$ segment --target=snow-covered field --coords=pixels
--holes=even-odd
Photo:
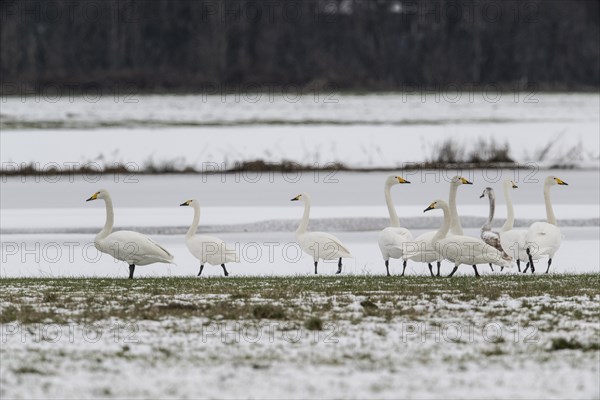
[[[10,281],[3,283],[0,306],[5,314],[2,330],[0,393],[3,398],[353,398],[427,398],[596,399],[599,393],[598,293],[593,277],[547,276],[484,280],[480,289],[474,280],[399,280],[389,283],[337,279],[254,282],[239,280],[170,281],[138,280],[131,284],[87,281]]]

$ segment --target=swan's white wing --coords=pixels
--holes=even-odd
[[[534,222],[529,228],[528,237],[531,235],[546,235],[551,230],[550,228],[551,224],[542,222]]]
[[[156,242],[151,238],[150,237],[146,237],[151,243],[159,248],[168,256],[174,257],[173,256],[170,252],[169,252],[162,246]]]
[[[521,228],[517,229],[513,229],[501,232],[500,233],[500,239],[502,248],[507,254],[515,259],[526,261],[528,260],[525,243],[526,243],[526,236],[528,229]]]
[[[317,259],[331,260],[341,258],[348,258],[352,257],[351,253],[339,239],[329,233],[321,232],[310,232],[298,235],[298,241],[303,251]]]
[[[384,259],[393,258],[402,258],[404,251],[404,243],[412,241],[412,235],[408,229],[397,227],[388,227],[381,231],[378,243]]]
[[[195,235],[186,240],[186,244],[191,253],[203,263],[201,264],[207,263],[214,265],[218,265],[233,262],[239,262],[239,257],[235,250],[228,247],[222,239],[213,236],[203,235]]]
[[[130,264],[141,265],[145,265],[158,262],[171,263],[174,256],[161,246],[148,237],[140,233],[131,231],[118,231],[112,233],[105,238],[96,243],[97,248],[101,251],[110,255],[119,260],[128,262]]]
[[[548,255],[553,256],[560,246],[562,235],[559,228],[555,225],[545,222],[536,222],[530,226],[525,238],[525,244],[531,251],[533,258],[538,258],[544,255]]]

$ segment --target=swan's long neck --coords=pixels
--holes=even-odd
[[[384,187],[384,191],[386,203],[387,205],[390,218],[390,223],[392,227],[400,227],[400,224],[399,219],[394,206],[391,196],[391,188],[392,184],[386,183]]]
[[[507,218],[501,230],[506,231],[513,229],[514,225],[514,210],[512,200],[510,194],[510,188],[508,185],[504,185],[503,191],[507,207]]]
[[[433,243],[437,242],[437,241],[442,239],[447,236],[450,229],[451,224],[451,220],[450,211],[447,205],[439,205],[439,209],[440,208],[442,209],[444,214],[443,223],[441,227],[438,231],[434,236],[432,240]]]
[[[547,222],[554,225],[557,225],[556,217],[555,216],[552,205],[550,195],[550,184],[546,183],[545,182],[544,189],[544,195],[547,217]]]
[[[104,198],[105,203],[106,215],[106,219],[105,224],[102,230],[97,234],[96,239],[99,240],[104,238],[108,236],[112,231],[114,223],[114,216],[113,205],[111,197],[107,193]]]
[[[451,222],[451,232],[456,235],[463,235],[463,230],[459,218],[457,210],[456,202],[457,190],[459,185],[452,183],[450,187],[449,202],[449,207]]]
[[[302,234],[306,232],[308,227],[309,221],[309,216],[310,212],[311,202],[310,198],[306,197],[306,195],[303,195],[304,201],[304,210],[303,214],[302,219],[299,226],[296,231],[296,234]]]
[[[192,206],[194,210],[194,215],[192,223],[186,234],[186,238],[190,238],[195,235],[196,232],[199,224],[200,216],[200,206],[194,202],[193,201]]]
[[[489,214],[488,219],[482,228],[482,231],[489,231],[491,230],[492,222],[494,217],[495,209],[495,196],[492,192],[488,192],[489,204]]]

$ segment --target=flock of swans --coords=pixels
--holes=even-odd
[[[487,187],[481,196],[489,198],[489,217],[481,229],[481,238],[464,235],[456,205],[457,190],[462,185],[472,185],[467,179],[457,176],[451,180],[448,203],[441,199],[435,200],[424,211],[443,210],[443,224],[438,230],[425,233],[415,238],[409,230],[401,226],[391,195],[392,186],[411,183],[400,176],[390,176],[385,180],[384,193],[391,225],[381,231],[378,242],[388,277],[390,259],[401,259],[403,263],[402,277],[404,275],[408,260],[428,265],[430,275],[434,276],[432,263],[437,262],[437,276],[439,276],[441,261],[445,259],[453,263],[454,268],[448,277],[452,277],[461,264],[472,265],[475,276],[479,276],[477,265],[488,263],[493,272],[493,264],[503,268],[512,266],[515,260],[520,273],[520,262],[526,262],[525,273],[530,267],[533,274],[535,270],[534,261],[548,256],[547,274],[553,258],[560,246],[562,236],[555,217],[550,197],[550,188],[555,185],[568,185],[556,176],[548,176],[543,183],[547,221],[534,223],[528,228],[514,229],[514,211],[510,191],[517,188],[516,184],[509,180],[503,182],[503,191],[507,207],[507,219],[500,231],[491,231],[495,208],[495,196],[493,188]],[[133,278],[136,265],[146,265],[159,262],[173,264],[174,256],[163,247],[145,235],[132,231],[112,231],[114,222],[113,203],[107,190],[99,190],[86,201],[104,199],[106,210],[106,221],[104,227],[96,236],[94,242],[97,250],[129,264],[129,279]],[[304,252],[313,258],[315,275],[319,260],[338,260],[337,274],[342,273],[342,259],[353,257],[347,247],[336,237],[328,233],[308,231],[311,200],[309,193],[301,193],[290,200],[304,202],[304,212],[299,226],[295,233],[297,242]],[[199,277],[205,264],[222,266],[225,277],[229,275],[225,263],[239,262],[239,255],[233,250],[228,249],[224,241],[216,237],[196,234],[200,219],[200,207],[197,200],[191,199],[179,205],[191,207],[194,211],[193,221],[185,237],[186,246],[192,255],[200,261]]]

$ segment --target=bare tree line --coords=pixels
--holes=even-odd
[[[197,91],[244,85],[291,85],[329,87],[348,90],[400,90],[406,87],[439,88],[449,84],[483,86],[489,84],[508,87],[559,90],[597,89],[599,85],[600,9],[598,0],[453,0],[304,0],[300,1],[258,0],[78,0],[3,0],[0,4],[0,68],[3,93],[24,89],[32,91],[55,85],[115,87],[127,85],[141,91]]]

